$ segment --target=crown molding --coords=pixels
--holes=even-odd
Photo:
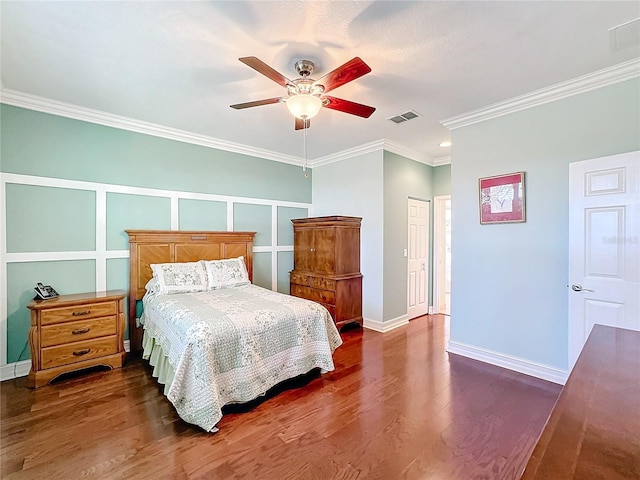
[[[12,89],[0,88],[0,103],[96,124],[124,130],[231,152],[299,166],[304,165],[304,160],[301,158],[227,141],[220,139],[130,118],[21,92]],[[312,160],[308,160],[307,164],[311,168],[332,163],[368,153],[385,150],[431,166],[436,166],[436,162],[432,157],[385,139],[381,139]]]
[[[9,89],[1,88],[0,93],[0,103],[87,122],[120,129],[202,146],[215,149],[257,157],[269,160],[301,166],[303,165],[303,159],[296,157],[215,138],[121,116],[49,99]]]
[[[308,162],[309,166],[313,168],[348,159],[361,155],[378,151],[382,151],[384,147],[384,139],[375,141],[341,151],[334,154],[327,155]]]
[[[435,166],[434,158],[426,154],[422,153],[400,144],[393,142],[389,140],[385,139],[383,147],[386,151],[397,154],[418,162],[431,166]]]
[[[436,166],[435,159],[427,155],[386,139],[381,139],[348,149],[329,155],[321,157],[309,162],[310,167],[317,167],[344,160],[365,154],[385,150],[405,157],[418,162],[431,166]]]
[[[451,164],[451,155],[444,155],[446,156],[442,156],[434,158],[434,165],[432,166],[440,166],[444,165]]]
[[[443,120],[439,123],[451,130],[467,126],[541,105],[635,78],[640,77],[640,58],[636,58],[565,82],[559,83],[536,91],[501,102],[490,105],[477,110]]]

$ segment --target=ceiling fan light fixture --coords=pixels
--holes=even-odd
[[[322,107],[322,100],[318,96],[307,94],[298,94],[289,97],[286,101],[286,104],[291,114],[300,119],[311,119],[319,112]]]

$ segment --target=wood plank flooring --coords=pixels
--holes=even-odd
[[[129,360],[123,369],[82,375],[34,391],[27,389],[25,377],[1,383],[0,477],[4,479],[274,479],[382,479],[515,479],[519,478],[560,392],[561,386],[447,353],[448,321],[444,316],[434,315],[412,320],[409,325],[384,334],[366,330],[352,330],[341,333],[345,343],[334,354],[336,370],[322,376],[317,372],[284,384],[259,401],[226,409],[217,434],[209,434],[180,420],[151,375],[149,366],[138,359]]]

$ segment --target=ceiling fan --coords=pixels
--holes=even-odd
[[[295,129],[297,130],[309,127],[311,118],[315,116],[319,111],[323,107],[362,117],[367,118],[375,111],[373,107],[326,95],[330,91],[371,72],[371,68],[358,57],[356,57],[317,80],[310,78],[315,68],[314,63],[308,60],[299,60],[294,66],[300,78],[290,80],[256,57],[241,57],[239,60],[287,89],[287,97],[277,97],[255,101],[231,105],[235,110],[276,103],[286,103],[290,111],[295,117]]]

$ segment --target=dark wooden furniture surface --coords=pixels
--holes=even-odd
[[[341,216],[292,219],[294,231],[294,268],[290,273],[290,291],[291,295],[315,301],[326,307],[339,328],[350,323],[362,324],[362,275],[360,271],[360,232],[361,218]]]
[[[25,377],[4,381],[0,386],[0,476],[3,480],[64,479],[153,479],[368,480],[456,480],[461,479],[518,480],[561,389],[558,385],[445,352],[449,332],[445,316],[433,315],[413,320],[407,325],[384,334],[364,329],[345,330],[341,335],[345,344],[334,352],[335,371],[291,381],[253,403],[226,407],[218,433],[210,434],[181,420],[150,374],[152,367],[135,356],[121,369],[84,375],[34,391],[27,389]]]
[[[201,260],[217,260],[244,256],[250,280],[252,280],[253,266],[253,240],[256,232],[178,231],[150,230],[125,230],[129,237],[130,251],[129,332],[131,351],[136,351],[142,349],[142,328],[137,327],[136,318],[136,311],[137,301],[141,300],[145,293],[145,286],[152,276],[151,264],[182,262],[193,262]]]
[[[589,480],[598,479],[614,480],[640,479],[640,332],[599,325],[595,325],[564,388],[521,478],[528,480]]]
[[[42,386],[64,373],[100,365],[116,368],[121,367],[125,353],[123,343],[125,325],[124,308],[125,291],[107,291],[80,294],[64,295],[49,300],[33,300],[27,306],[31,312],[31,326],[29,332],[29,341],[32,364],[28,379],[29,386],[35,388]]]

